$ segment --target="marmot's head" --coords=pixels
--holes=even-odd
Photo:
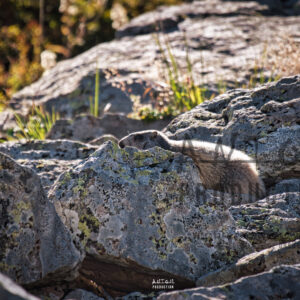
[[[164,141],[165,143],[166,138],[161,132],[154,130],[145,130],[147,131],[143,131],[132,133],[120,140],[119,145],[122,149],[123,148],[127,146],[135,147],[139,149],[148,149],[157,146],[163,147]]]

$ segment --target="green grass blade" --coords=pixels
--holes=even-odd
[[[100,76],[98,66],[96,70],[95,81],[95,89],[94,106],[94,116],[97,117],[98,117],[99,113],[99,97],[100,81]]]

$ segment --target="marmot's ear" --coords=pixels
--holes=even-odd
[[[156,138],[158,134],[157,131],[153,131],[151,135],[151,137],[152,139]]]

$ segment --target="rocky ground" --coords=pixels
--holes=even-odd
[[[50,112],[54,109],[64,117],[73,117],[90,111],[90,101],[94,96],[95,74],[98,69],[100,76],[100,112],[122,113],[127,114],[133,111],[137,102],[144,104],[152,103],[160,95],[163,100],[166,90],[166,69],[161,52],[155,37],[156,32],[166,53],[168,44],[179,65],[186,69],[186,58],[187,52],[193,67],[193,75],[195,82],[206,87],[208,96],[219,93],[223,87],[232,88],[254,81],[265,80],[288,74],[293,74],[293,70],[300,72],[300,66],[289,61],[286,57],[292,55],[287,48],[294,46],[289,41],[299,43],[300,19],[295,1],[235,1],[205,0],[172,7],[164,7],[138,17],[117,32],[117,38],[111,42],[100,44],[78,56],[61,62],[35,83],[25,88],[13,96],[11,107],[16,112],[22,115],[28,114],[33,102],[37,105],[42,105]],[[0,117],[0,125],[6,120],[4,129],[13,126],[14,113],[8,108]],[[274,56],[277,50],[281,53]],[[291,10],[292,5],[296,6]]]
[[[101,84],[101,104],[104,108],[110,102],[109,113],[97,118],[85,115],[77,116],[72,120],[59,120],[44,141],[31,141],[5,142],[0,145],[0,299],[79,299],[189,299],[298,299],[300,285],[300,75],[290,76],[252,89],[233,89],[206,102],[172,120],[150,124],[128,118],[126,114],[132,110],[132,100],[122,86],[130,87],[133,94],[142,96],[149,85],[158,93],[165,88],[155,63],[160,55],[152,38],[153,26],[160,20],[179,59],[184,60],[185,50],[181,47],[185,32],[195,65],[195,71],[214,92],[218,84],[217,73],[229,85],[236,80],[247,80],[250,58],[262,54],[266,40],[287,31],[292,35],[299,37],[299,17],[291,14],[291,7],[296,1],[286,2],[279,11],[272,7],[272,1],[251,2],[226,1],[222,2],[214,0],[161,9],[139,17],[118,32],[116,41],[100,45],[73,59],[61,63],[36,83],[26,88],[14,96],[13,107],[24,114],[33,100],[49,109],[53,106],[65,116],[75,116],[77,112],[88,112],[88,98],[92,90],[97,58],[103,77]],[[267,189],[267,197],[242,204],[242,199],[204,188],[199,178],[198,171],[191,158],[156,147],[145,151],[140,151],[134,148],[119,148],[116,142],[127,133],[150,128],[162,129],[171,139],[200,139],[227,145],[242,150],[255,159]],[[13,123],[8,109],[0,117],[8,120],[5,126]],[[200,55],[205,55],[206,66],[199,68]],[[116,73],[104,79],[104,72],[113,69]]]

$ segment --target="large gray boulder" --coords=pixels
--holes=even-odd
[[[70,279],[76,277],[76,270],[82,259],[82,255],[75,247],[72,241],[70,233],[63,224],[55,211],[54,205],[48,201],[43,190],[39,177],[30,169],[22,166],[6,155],[0,152],[0,198],[1,202],[0,207],[0,271],[7,275],[19,283],[28,285],[39,282],[44,284],[55,281]]]
[[[300,263],[300,240],[296,240],[295,242],[292,242],[275,246],[270,248],[265,249],[259,252],[255,252],[248,255],[240,259],[234,264],[226,268],[221,269],[207,274],[197,280],[197,285],[200,286],[210,287],[214,286],[221,285],[228,283],[233,282],[242,277],[253,275],[259,273],[268,271],[275,266],[286,265],[294,265]]]
[[[1,143],[0,146],[0,152],[7,154],[20,164],[34,170],[39,175],[44,191],[45,189],[46,194],[59,175],[66,171],[67,171],[82,160],[86,158],[97,149],[97,146],[93,146],[77,142],[65,140],[36,140],[30,141],[22,140],[20,141],[16,141]]]
[[[199,20],[209,17],[215,16],[225,18],[230,16],[250,16],[256,13],[260,13],[263,14],[268,12],[268,6],[260,5],[254,1],[247,1],[247,3],[229,1],[229,3],[222,3],[218,0],[212,0],[210,1],[196,1],[176,6],[162,6],[151,12],[146,13],[133,19],[130,23],[125,25],[116,32],[116,37],[121,38],[127,36],[134,36],[156,32],[159,30],[166,32],[178,30],[181,24],[186,18]]]
[[[199,177],[197,169],[190,158],[155,147],[147,151],[140,151],[134,148],[121,149],[114,143],[108,142],[103,145],[87,159],[65,173],[57,180],[49,194],[61,218],[72,234],[75,244],[87,254],[79,271],[108,290],[137,291],[151,291],[153,278],[174,278],[176,288],[193,286],[196,279],[207,272],[229,264],[240,257],[254,250],[251,246],[236,230],[236,225],[227,208],[231,205],[233,200],[230,196],[203,189]]]
[[[104,298],[98,296],[92,293],[82,289],[77,289],[73,291],[72,291],[66,295],[63,299],[64,300],[104,300]]]
[[[291,299],[295,300],[299,298],[300,282],[299,280],[300,276],[300,265],[284,266],[274,267],[271,271],[258,274],[258,275],[246,277],[232,283],[220,286],[209,288],[199,288],[187,290],[171,292],[160,295],[157,299],[160,300],[174,300],[195,299],[199,300],[212,299],[228,299],[233,300],[256,299]]]
[[[233,206],[229,209],[232,216],[236,222],[238,230],[243,237],[248,240],[257,251],[282,243],[296,240],[300,238],[300,191],[296,192],[285,192],[274,195],[271,195],[262,200],[249,204],[244,204],[237,206]]]

